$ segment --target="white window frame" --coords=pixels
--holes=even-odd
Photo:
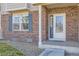
[[[28,16],[28,14],[19,14],[21,15],[16,15],[12,17],[12,30],[15,31],[29,31],[29,28],[25,30],[21,29],[22,26],[20,25],[23,23],[28,23],[26,22],[22,22],[20,19],[22,19],[22,16]],[[19,30],[15,29],[14,28],[14,23],[17,23],[15,22],[14,21],[15,17],[20,17],[19,21],[20,21],[19,24],[20,22],[19,26],[20,26]],[[29,21],[27,22],[29,23]]]

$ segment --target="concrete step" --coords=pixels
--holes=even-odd
[[[61,49],[65,50],[66,53],[71,54],[75,54],[79,55],[79,47],[75,46],[77,47],[67,46],[55,45],[41,44],[43,45],[41,45],[38,47],[44,49],[49,48],[53,48],[51,49],[55,48],[57,49]]]
[[[41,56],[64,56],[65,55],[65,51],[66,50],[62,49],[50,48],[48,48],[44,50],[40,55]]]

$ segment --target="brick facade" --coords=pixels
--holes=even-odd
[[[30,39],[30,43],[31,41],[34,42],[38,43],[38,12],[36,10],[35,12],[31,12],[32,14],[33,22],[32,26],[33,24],[33,31],[32,32],[22,31],[17,31],[9,32],[8,29],[8,24],[9,20],[8,22],[10,14],[2,15],[2,22],[1,20],[2,25],[0,26],[2,26],[3,34],[4,39],[6,39],[14,41],[21,41],[25,42],[29,41]],[[27,39],[29,38],[29,40]]]
[[[45,7],[42,7],[42,39],[43,41],[48,39],[48,15],[47,11]]]
[[[61,13],[65,13],[66,15],[66,41],[78,41],[78,31],[79,33],[78,29],[79,25],[78,27],[78,21],[79,17],[78,19],[79,15],[78,17],[79,13],[79,8],[76,6],[69,6],[69,7],[55,8],[49,8],[47,11],[48,15],[51,14]],[[49,20],[48,19],[48,21],[49,21]]]
[[[79,37],[78,33],[79,35],[79,19],[78,21],[79,17],[79,7],[75,6],[71,7],[73,6],[69,7],[65,7],[59,8],[54,8],[48,9],[44,7],[41,9],[43,10],[42,13],[42,38],[43,40],[47,40],[48,38],[48,20],[49,22],[48,17],[49,14],[62,13],[66,13],[66,40],[68,41],[72,41],[70,40],[74,41],[78,41]],[[33,21],[33,31],[31,32],[22,31],[10,32],[8,30],[8,22],[9,14],[5,15],[2,15],[2,21],[1,22],[2,26],[1,24],[2,27],[4,39],[7,39],[17,41],[22,41],[26,42],[28,39],[29,37],[30,41],[32,38],[33,42],[39,43],[38,42],[38,35],[39,37],[38,32],[39,29],[38,24],[39,24],[38,17],[38,12],[36,11],[32,12],[30,13],[32,13]]]

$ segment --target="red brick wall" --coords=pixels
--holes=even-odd
[[[78,9],[78,15],[76,23],[77,25],[77,30],[78,36],[77,34],[78,38],[78,42],[79,40],[79,6]]]
[[[37,43],[38,41],[38,12],[36,11],[33,12],[30,13],[32,13],[33,21],[33,31],[32,32],[22,31],[14,31],[16,32],[12,31],[14,32],[9,32],[8,29],[8,19],[10,15],[9,14],[3,15],[2,16],[2,22],[1,20],[2,26],[1,24],[2,27],[4,39],[13,40],[18,41],[22,41],[26,42],[26,41],[28,38],[34,40],[32,41]],[[12,38],[16,38],[17,39],[12,39]]]
[[[48,14],[62,13],[66,13],[66,40],[68,41],[72,40],[73,41],[78,41],[78,32],[77,29],[78,31],[77,26],[78,22],[77,24],[78,18],[79,17],[78,14],[79,14],[78,11],[79,11],[78,8],[79,7],[73,6],[74,7],[70,6],[72,7],[67,7],[57,8],[53,8],[48,10]]]
[[[42,7],[42,40],[47,40],[48,38],[48,16],[47,11],[45,7]]]
[[[79,37],[78,33],[79,35],[79,25],[78,27],[79,23],[79,19],[78,21],[79,17],[79,8],[75,6],[71,7],[67,7],[57,8],[47,9],[44,7],[43,6],[42,17],[42,38],[43,40],[47,40],[48,38],[48,20],[49,22],[48,17],[49,14],[62,13],[66,13],[66,37],[67,41],[72,41],[70,40],[74,41],[78,41]],[[2,15],[2,23],[1,21],[2,25],[4,39],[7,39],[12,40],[13,37],[16,37],[17,38],[16,41],[24,41],[25,43],[25,38],[31,38],[33,41],[34,42],[38,43],[38,32],[39,28],[38,23],[39,25],[38,20],[38,12],[31,12],[33,16],[33,31],[31,32],[20,31],[14,32],[8,32],[8,19],[9,15],[8,14],[6,15]]]

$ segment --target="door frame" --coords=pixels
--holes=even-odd
[[[64,17],[64,29],[65,27],[64,32],[64,37],[65,35],[64,39],[58,41],[67,41],[66,40],[66,13],[57,13],[53,14],[48,14],[48,40],[52,40],[55,41],[53,39],[55,38],[50,38],[50,27],[49,29],[50,25],[50,15],[53,15],[54,18],[54,15],[63,15]],[[59,40],[55,40],[57,41]]]

